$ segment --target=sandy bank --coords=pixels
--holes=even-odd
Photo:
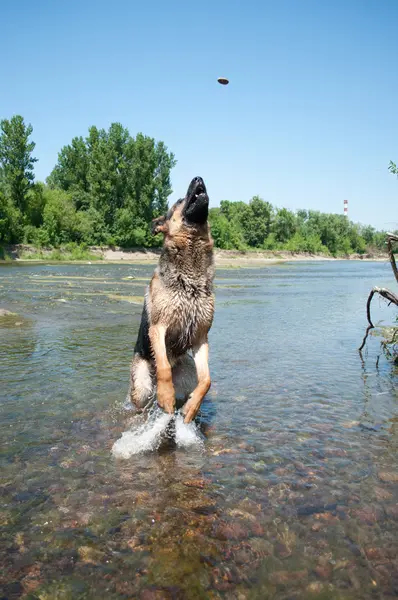
[[[378,254],[352,255],[336,258],[319,254],[298,253],[283,251],[240,251],[215,249],[215,261],[217,266],[243,267],[297,261],[325,261],[348,260],[375,261],[388,261],[388,254]],[[120,263],[155,263],[159,260],[160,249],[148,249],[140,248],[128,249],[104,247],[92,247],[88,250],[92,256],[96,256],[101,261]],[[42,262],[54,261],[51,249],[39,249],[26,245],[14,245],[5,249],[9,260]],[[75,261],[87,263],[90,259]],[[69,257],[65,253],[65,261],[69,261]],[[29,254],[33,254],[34,258],[29,258]],[[40,258],[36,257],[40,251]]]

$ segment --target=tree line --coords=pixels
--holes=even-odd
[[[352,222],[344,215],[322,213],[318,211],[301,209],[294,212],[284,208],[276,208],[256,195],[249,203],[221,201],[219,208],[211,208],[210,215],[212,234],[218,248],[246,250],[250,248],[268,250],[285,250],[294,252],[323,253],[335,256],[385,249],[385,233],[377,231],[371,226],[363,226]]]
[[[156,246],[161,243],[160,236],[152,237],[150,230],[150,220],[166,212],[171,191],[171,172],[176,163],[175,156],[164,143],[139,133],[134,137],[119,123],[112,123],[108,130],[90,127],[86,137],[74,137],[71,142],[60,150],[57,162],[45,183],[35,180],[34,167],[37,160],[34,156],[35,143],[31,139],[33,127],[18,115],[0,121],[0,244],[21,243],[57,247],[72,242],[84,245],[117,245],[123,247]],[[209,218],[216,247],[243,250],[247,249],[284,250],[336,254],[363,253],[371,248],[383,248],[386,233],[376,231],[373,227],[354,224],[343,215],[327,214],[316,211],[279,209],[255,195],[249,203],[222,201],[220,207],[211,209]]]
[[[0,243],[31,243],[38,246],[58,246],[71,242],[89,245],[151,246],[160,242],[150,235],[150,221],[167,210],[168,198],[172,191],[170,173],[176,162],[174,156],[164,144],[140,133],[134,138],[124,126],[114,122],[107,130],[90,127],[86,137],[76,137],[59,151],[57,163],[45,183],[34,181],[34,166],[37,160],[33,155],[35,144],[31,141],[32,127],[26,124],[21,116],[15,116],[10,120],[2,120],[0,124]]]

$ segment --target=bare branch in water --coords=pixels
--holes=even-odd
[[[382,288],[374,287],[371,291],[368,298],[367,303],[367,314],[368,326],[366,332],[359,350],[360,352],[364,348],[367,338],[369,334],[370,330],[374,328],[373,321],[372,323],[370,308],[372,299],[375,293],[378,294],[390,302],[388,303],[390,304],[392,303],[398,306],[398,297],[392,292],[386,288]]]
[[[396,263],[392,245],[393,242],[398,242],[398,236],[394,234],[390,233],[387,233],[387,247],[391,265],[397,282],[398,284],[398,269]]]
[[[385,288],[374,287],[369,294],[366,307],[368,325],[361,345],[359,349],[360,354],[364,347],[369,333],[374,327],[371,317],[370,307],[374,294],[378,294],[387,300],[390,304],[392,303],[398,306],[398,297],[396,294]],[[398,284],[398,271],[393,250],[393,242],[398,242],[398,235],[391,233],[387,233],[387,237],[386,241],[387,245],[390,262],[395,278]]]

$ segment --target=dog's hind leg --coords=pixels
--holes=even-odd
[[[192,357],[188,354],[185,354],[178,358],[172,368],[172,378],[175,391],[176,401],[177,405],[181,406],[189,397],[198,384],[197,373],[195,363]]]
[[[138,354],[135,354],[132,361],[130,372],[130,398],[132,403],[136,406],[138,410],[142,410],[152,403],[155,397],[155,384],[154,371],[153,367],[149,361]]]

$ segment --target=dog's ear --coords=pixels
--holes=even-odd
[[[161,216],[152,220],[151,229],[152,234],[155,235],[159,233],[164,233],[167,231],[166,216]]]

